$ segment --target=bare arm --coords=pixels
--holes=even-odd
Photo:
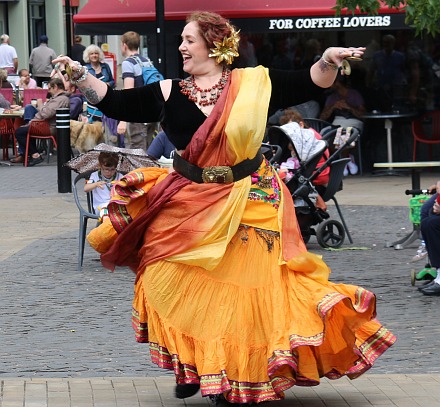
[[[84,192],[89,192],[99,187],[101,189],[103,189],[105,186],[106,182],[104,181],[96,181],[98,182],[86,183],[84,187]]]
[[[98,79],[92,75],[88,75],[85,67],[81,66],[79,63],[72,61],[72,59],[66,56],[59,56],[51,62],[55,64],[59,63],[59,68],[67,80],[69,76],[72,83],[76,84],[81,92],[87,99],[90,103],[94,105],[100,102],[104,97],[107,91],[108,87],[106,83]],[[70,69],[71,71],[71,75],[69,75]]]
[[[124,90],[125,89],[130,89],[134,88],[134,78],[128,77],[129,78],[124,78],[123,83]],[[120,121],[118,124],[117,129],[117,133],[122,135],[125,134],[127,126],[127,125],[125,121]]]
[[[96,105],[104,98],[108,90],[108,87],[106,83],[98,79],[92,75],[85,74],[85,69],[76,62],[71,60],[72,59],[66,56],[61,56],[51,61],[55,64],[59,64],[58,68],[62,74],[65,80],[69,80],[66,64],[70,66],[72,70],[76,72],[72,76],[80,77],[75,82],[81,92],[91,104]],[[172,80],[167,79],[160,82],[161,89],[165,101],[167,100],[170,94],[172,85]],[[125,82],[127,80],[131,79],[133,82],[131,87],[134,88],[134,81],[132,78],[127,78],[124,81],[124,92],[128,88],[130,84]]]
[[[319,60],[310,68],[311,78],[315,84],[323,88],[327,88],[332,85],[336,77],[339,68],[342,64],[342,61],[348,57],[354,57],[361,58],[365,50],[365,47],[351,47],[347,48],[343,47],[331,47],[325,50],[320,60]]]

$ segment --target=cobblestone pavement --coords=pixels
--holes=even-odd
[[[184,405],[181,401],[171,401],[172,395],[157,388],[161,383],[172,388],[172,375],[150,364],[147,346],[135,343],[130,321],[134,274],[126,268],[112,273],[102,268],[97,255],[90,247],[86,247],[83,271],[76,271],[78,213],[71,194],[58,194],[57,189],[56,165],[52,164],[30,168],[0,166],[0,202],[2,209],[0,237],[0,267],[1,273],[0,296],[0,382],[3,388],[15,382],[20,390],[25,384],[36,383],[41,380],[46,390],[53,379],[57,386],[65,386],[65,378],[83,378],[87,388],[96,383],[115,388],[112,378],[126,379],[130,388],[140,386],[137,395],[153,386],[155,394],[168,394],[170,401],[150,404],[96,404],[101,406],[124,405]],[[354,241],[352,245],[345,243],[341,250],[328,251],[321,248],[313,236],[308,246],[311,251],[320,254],[331,268],[333,281],[360,285],[377,293],[379,320],[397,335],[399,341],[377,363],[365,380],[376,380],[376,375],[386,381],[410,380],[413,386],[420,386],[419,381],[439,388],[440,363],[434,352],[440,333],[437,324],[437,306],[439,298],[422,296],[410,283],[411,267],[421,268],[423,263],[407,264],[419,243],[415,241],[409,249],[399,250],[384,247],[385,243],[401,237],[411,230],[407,206],[389,206],[389,199],[379,196],[376,205],[349,205],[346,193],[355,181],[347,180],[345,190],[340,193],[340,202]],[[278,404],[297,406],[352,405],[338,402],[339,390],[332,393],[333,404],[318,404],[320,386],[309,394],[316,394],[309,400]],[[144,388],[136,378],[150,377]],[[339,219],[334,207],[329,206],[332,218]],[[440,405],[438,398],[423,405],[430,406]],[[345,378],[340,385],[355,389]],[[368,177],[357,178],[367,188]],[[199,400],[185,405],[205,405]],[[10,407],[23,404],[0,404],[1,407]],[[420,374],[417,379],[410,379],[408,375]],[[25,404],[31,406],[46,406],[46,404]],[[385,177],[383,183],[394,181]],[[334,391],[339,381],[331,385]],[[382,404],[391,405],[418,405],[414,404]],[[409,383],[402,382],[402,390]],[[303,390],[294,393],[304,395]],[[87,406],[95,404],[77,404]]]

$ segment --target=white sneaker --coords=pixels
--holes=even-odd
[[[427,257],[428,255],[428,253],[426,249],[426,246],[422,244],[423,245],[420,245],[417,251],[415,256],[409,261],[412,262],[410,263],[419,261]]]
[[[344,169],[343,171],[343,175],[344,177],[348,176],[349,173],[348,168],[348,164],[347,164]]]
[[[351,175],[356,175],[358,172],[358,167],[356,163],[355,162],[354,157],[351,153],[350,156],[351,161],[347,164],[348,168],[348,172],[349,171]]]

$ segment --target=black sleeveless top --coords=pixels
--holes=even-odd
[[[179,79],[173,79],[170,96],[165,102],[158,82],[145,86],[122,91],[109,88],[103,100],[96,107],[109,117],[130,122],[139,122],[143,123],[160,121],[163,129],[171,142],[179,150],[185,149],[195,132],[206,118],[194,102],[189,101],[187,97],[180,92]],[[272,85],[272,91],[269,111],[288,107],[314,99],[320,95],[325,89],[319,87],[312,82],[309,70],[295,71],[275,70],[270,68],[269,73]]]

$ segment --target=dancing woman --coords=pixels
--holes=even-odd
[[[166,80],[140,88],[119,91],[113,90],[86,72],[85,68],[63,56],[54,61],[68,65],[69,75],[88,99],[108,116],[131,122],[151,122],[160,120],[164,131],[176,148],[173,172],[155,168],[139,169],[127,175],[116,186],[109,207],[109,220],[89,234],[88,240],[102,255],[102,262],[106,267],[129,266],[137,273],[132,318],[138,342],[148,342],[153,362],[174,372],[177,378],[176,396],[182,398],[192,396],[200,389],[203,396],[212,396],[218,404],[259,402],[283,399],[285,390],[294,385],[317,385],[321,377],[356,377],[370,368],[377,357],[395,342],[395,337],[375,319],[375,296],[363,288],[329,282],[329,269],[320,257],[307,252],[297,225],[292,198],[274,170],[260,153],[269,108],[291,106],[312,99],[332,85],[343,59],[363,56],[364,48],[329,48],[309,70],[297,72],[269,70],[263,67],[229,70],[228,66],[237,55],[239,35],[227,20],[215,13],[197,12],[188,17],[179,49],[183,58],[183,70],[190,75],[184,80]]]

